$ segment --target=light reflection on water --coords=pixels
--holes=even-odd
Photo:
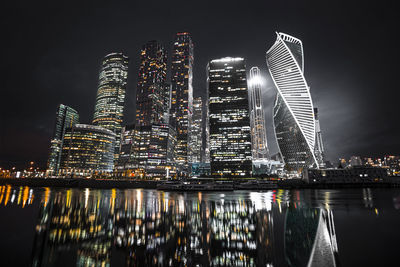
[[[356,195],[354,191],[338,190],[274,190],[263,192],[236,191],[232,192],[217,192],[179,193],[140,189],[116,190],[67,189],[63,190],[46,188],[34,190],[28,187],[0,186],[0,206],[13,205],[17,208],[24,208],[36,201],[40,202],[31,262],[33,266],[231,266],[338,266],[340,261],[340,248],[337,243],[334,214],[338,210],[355,208],[369,209],[378,217],[379,209],[374,203],[374,197],[372,189],[359,189]],[[398,200],[394,199],[393,206],[399,208]]]

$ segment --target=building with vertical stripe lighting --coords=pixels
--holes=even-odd
[[[304,76],[304,65],[303,46],[301,40],[283,33],[277,33],[277,37],[276,41],[266,54],[266,59],[272,79],[278,91],[274,107],[274,122],[276,137],[286,170],[290,174],[295,175],[299,175],[303,169],[317,164],[314,153],[315,139],[315,122],[313,105],[309,87]]]

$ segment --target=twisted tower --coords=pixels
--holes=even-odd
[[[272,79],[278,91],[277,97],[274,107],[274,123],[276,136],[280,151],[287,171],[300,173],[304,167],[308,167],[314,165],[318,166],[314,153],[315,137],[315,122],[313,106],[309,88],[305,79],[304,74],[303,46],[301,40],[283,33],[277,33],[277,37],[276,41],[266,54],[266,59]]]

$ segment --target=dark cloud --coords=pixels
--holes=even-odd
[[[333,160],[341,156],[349,156],[353,154],[379,156],[386,154],[400,154],[400,144],[397,140],[400,128],[397,104],[399,93],[395,80],[398,60],[397,44],[393,35],[397,30],[394,3],[383,1],[370,6],[364,1],[340,2],[328,1],[285,1],[240,2],[230,1],[143,1],[139,4],[132,1],[128,3],[88,1],[73,3],[19,1],[15,3],[9,1],[3,5],[4,14],[1,19],[3,27],[3,57],[1,63],[1,114],[0,165],[23,163],[31,159],[45,164],[57,105],[61,103],[72,106],[79,111],[82,122],[90,122],[94,106],[100,60],[106,54],[113,51],[121,51],[130,57],[129,76],[126,109],[126,122],[134,120],[136,80],[140,46],[147,41],[158,39],[170,50],[174,33],[178,31],[192,32],[195,48],[194,95],[204,95],[206,84],[206,64],[210,59],[226,56],[244,56],[247,60],[248,68],[256,65],[262,68],[267,78],[264,101],[267,108],[268,137],[273,153],[277,149],[273,138],[271,111],[275,90],[266,70],[265,53],[275,40],[275,31],[281,31],[295,36],[303,40],[305,56],[305,74],[310,86],[315,105],[319,108],[322,130],[328,156]]]

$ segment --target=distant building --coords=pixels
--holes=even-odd
[[[65,131],[64,140],[62,151],[60,169],[60,175],[64,176],[83,177],[109,174],[112,173],[114,164],[114,153],[116,134],[110,130],[98,126],[83,124],[77,124]]]
[[[46,176],[57,176],[59,170],[61,158],[61,153],[63,145],[64,139],[64,135],[67,128],[72,127],[79,122],[79,115],[77,111],[72,108],[62,104],[60,104],[57,110],[56,115],[56,120],[52,138],[51,143],[50,152],[47,167]]]
[[[179,172],[184,176],[188,175],[189,169],[188,160],[189,162],[190,152],[188,146],[189,135],[188,137],[193,105],[193,88],[192,83],[193,75],[194,53],[194,48],[192,39],[190,34],[186,32],[176,33],[176,35],[173,46],[171,68],[171,114],[174,126],[176,126],[177,134],[176,160],[178,165]]]
[[[248,177],[252,175],[251,142],[249,106],[245,60],[242,58],[235,58],[228,57],[224,58],[212,60],[208,63],[207,71],[209,107],[210,151],[211,163],[211,175],[218,177]]]
[[[349,163],[351,164],[349,165],[353,167],[356,166],[360,166],[364,165],[362,163],[361,157],[357,156],[351,156]]]
[[[389,170],[389,174],[395,176],[400,176],[400,156],[385,156],[384,159],[384,167],[385,167]]]
[[[270,49],[266,52],[267,63],[270,73],[278,92],[274,107],[274,123],[276,136],[279,148],[282,155],[286,171],[291,175],[298,176],[304,168],[318,164],[314,155],[315,137],[315,123],[313,105],[310,93],[310,90],[304,77],[304,67],[303,46],[301,40],[283,33],[277,33],[277,40]]]
[[[158,42],[153,40],[146,43],[141,50],[139,71],[136,95],[136,125],[141,126],[148,126],[152,124],[165,123],[165,113],[169,112],[167,110],[169,99],[169,87],[166,83],[167,59],[167,55],[163,46]]]
[[[315,128],[316,135],[315,138],[315,145],[314,152],[318,165],[320,168],[324,168],[326,166],[325,161],[325,154],[324,147],[322,139],[322,135],[320,125],[318,113],[318,108],[314,108]]]
[[[388,175],[387,170],[383,168],[373,167],[356,166],[342,169],[305,169],[303,172],[303,179],[310,183],[367,183],[384,182],[388,181]]]
[[[203,113],[202,104],[202,97],[198,97],[193,99],[193,113],[191,117],[190,127],[189,140],[189,147],[190,155],[189,164],[198,163],[202,162],[201,156],[202,158],[202,135],[203,131],[202,124],[203,122],[202,117]]]
[[[93,124],[110,130],[116,135],[114,151],[114,159],[118,161],[120,145],[120,138],[124,113],[125,99],[127,83],[128,67],[129,58],[121,53],[112,53],[107,55],[103,58],[99,74],[99,81],[95,107],[93,119]]]

